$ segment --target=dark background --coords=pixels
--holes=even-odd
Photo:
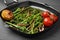
[[[60,25],[59,25],[56,27],[52,29],[46,33],[41,36],[34,38],[29,38],[23,37],[15,33],[10,30],[5,26],[4,25],[3,21],[0,19],[0,40],[60,40]],[[60,0],[29,0],[32,1],[38,2],[41,3],[39,2],[46,3],[51,6],[55,8],[59,13],[60,11]],[[1,10],[7,7],[4,3],[3,0],[0,0],[0,10]],[[12,0],[7,1],[10,2],[12,2]],[[20,2],[22,1],[22,0],[17,0]],[[27,0],[23,0],[23,1],[25,1]]]

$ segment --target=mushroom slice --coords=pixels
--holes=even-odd
[[[1,15],[4,20],[11,20],[13,18],[13,14],[12,11],[6,9],[2,11]]]
[[[44,30],[44,25],[41,27],[39,27],[39,32],[45,31]]]

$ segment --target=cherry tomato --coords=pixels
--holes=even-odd
[[[45,17],[47,18],[44,18],[43,22],[44,26],[49,27],[53,25],[53,20],[50,19],[50,17]]]
[[[50,17],[55,23],[58,19],[58,17],[56,15],[52,14],[51,13]]]
[[[49,17],[49,14],[51,14],[47,11],[45,11],[41,14],[43,18]]]

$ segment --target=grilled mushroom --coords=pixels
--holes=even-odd
[[[1,14],[2,18],[6,20],[11,20],[13,18],[13,14],[12,11],[5,9],[7,10],[3,10]]]
[[[41,32],[44,31],[44,25],[41,27],[39,27],[39,31]]]

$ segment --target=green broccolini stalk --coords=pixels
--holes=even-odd
[[[30,15],[31,14],[29,10],[28,11],[28,12],[26,16],[27,19]]]
[[[35,21],[33,21],[31,25],[30,23],[30,26],[26,29],[29,30],[28,34],[34,34],[34,25]]]
[[[14,17],[21,12],[21,8],[17,8],[13,13],[14,13]]]
[[[20,15],[21,18],[22,14],[20,14],[14,17],[16,18],[13,19],[17,19]]]
[[[40,22],[41,24],[43,20],[41,16],[40,15],[36,17],[38,18],[35,19],[35,26],[37,26]]]
[[[39,30],[39,27],[40,29],[43,25],[43,23],[39,23],[39,25],[33,29],[35,30],[33,31]]]
[[[15,19],[24,19],[26,17],[26,13],[20,13],[19,15],[15,16]]]
[[[21,31],[22,31],[22,32],[26,30],[26,28],[27,27],[23,26],[24,27],[18,26],[9,22],[5,22],[8,24],[13,27],[15,27]]]
[[[39,23],[41,22],[36,22],[35,24],[35,28]]]
[[[21,23],[26,23],[30,20],[31,20],[34,15],[32,15],[29,17],[24,19]]]
[[[35,8],[34,8],[32,12],[33,13],[35,14],[40,12],[40,10]]]
[[[14,14],[14,17],[16,17],[18,13],[19,15],[20,12],[15,13],[17,14]]]
[[[23,17],[23,23],[26,22],[28,22],[32,17],[31,12],[28,10],[27,14]],[[24,19],[25,19],[25,20],[24,21]]]
[[[18,28],[19,26],[16,25],[9,22],[5,22],[8,24]]]
[[[39,13],[35,15],[34,15],[32,20],[31,20],[29,24],[33,23],[31,22],[34,21],[36,17],[40,15]]]
[[[20,10],[22,9],[18,8],[12,13],[16,14],[14,13],[20,12]]]
[[[17,8],[13,13],[14,15],[14,19],[16,15],[20,13],[21,8]],[[9,21],[12,22],[15,20],[13,19],[11,20]]]
[[[34,34],[34,30],[33,32],[34,28],[34,26],[35,20],[31,25],[31,32],[30,30],[31,34]]]
[[[29,8],[30,7],[24,8],[25,7],[21,8],[18,8],[13,12],[15,17],[17,15],[20,13],[21,13]]]

